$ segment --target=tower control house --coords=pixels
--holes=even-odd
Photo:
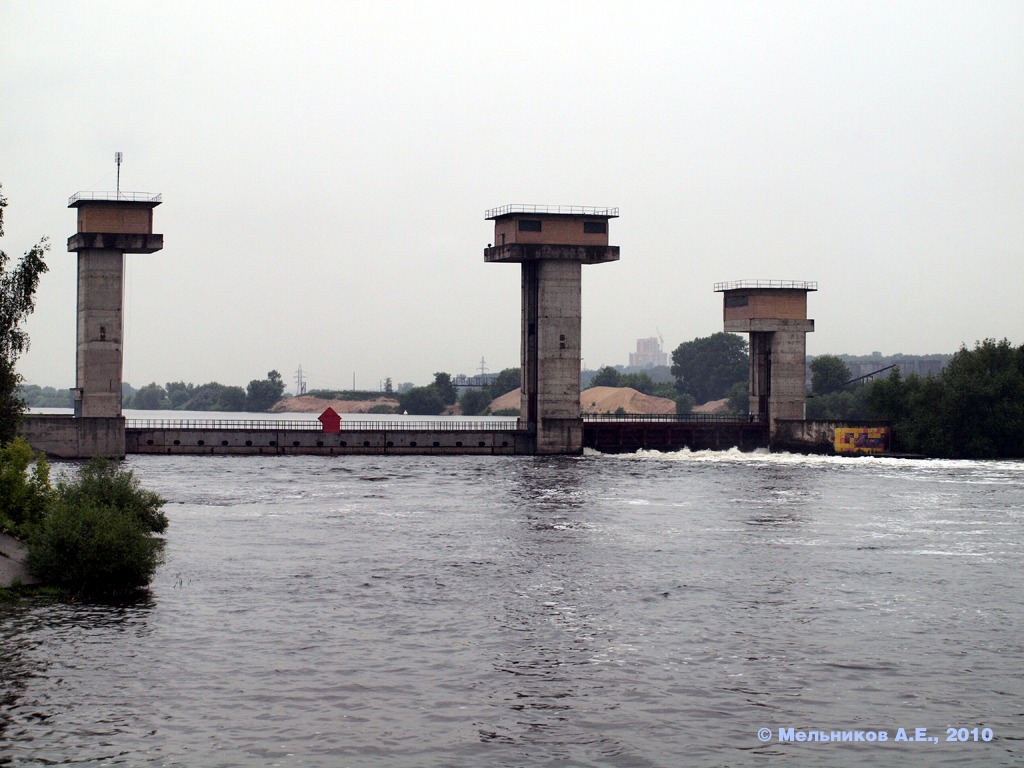
[[[124,255],[128,253],[153,253],[163,248],[163,235],[153,233],[153,209],[162,202],[160,194],[136,193],[79,192],[70,198],[67,206],[77,209],[77,232],[68,239],[68,251],[78,255],[76,375],[74,410],[80,455],[124,456],[124,422],[122,414],[122,364],[124,278]]]
[[[485,262],[521,263],[522,306],[521,333],[521,395],[520,426],[528,429],[533,443],[531,452],[539,454],[581,453],[583,444],[583,426],[579,399],[581,358],[581,267],[585,264],[597,264],[619,260],[619,247],[608,245],[608,221],[618,216],[618,208],[509,205],[487,211],[484,218],[495,221],[494,243],[485,250]]]
[[[805,395],[806,333],[814,331],[814,320],[807,318],[807,293],[817,290],[817,283],[792,281],[739,281],[715,284],[715,291],[724,293],[724,331],[749,334],[749,412],[769,426],[769,435],[774,435],[776,422],[780,420],[804,420]]]

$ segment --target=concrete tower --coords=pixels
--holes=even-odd
[[[522,285],[522,310],[521,365],[522,387],[520,422],[530,431],[533,441],[532,450],[539,454],[578,453],[582,451],[582,422],[579,399],[581,358],[581,266],[619,260],[619,247],[608,245],[608,221],[618,216],[618,208],[562,207],[509,205],[487,211],[484,217],[495,222],[494,245],[485,249],[485,262],[521,263]]]
[[[163,235],[153,233],[153,209],[162,202],[160,194],[79,192],[69,199],[69,208],[77,208],[77,233],[68,239],[68,251],[78,254],[77,328],[75,416],[83,420],[114,420],[118,425],[89,424],[99,434],[120,435],[120,445],[92,446],[92,452],[104,455],[124,455],[124,434],[121,407],[124,270],[124,253],[152,253],[163,248]]]
[[[803,420],[805,401],[806,333],[814,331],[814,320],[807,318],[807,292],[818,290],[815,282],[773,281],[740,281],[715,284],[715,291],[724,293],[724,330],[728,332],[748,333],[750,353],[749,382],[749,410],[770,427],[770,435],[774,435],[776,420]]]

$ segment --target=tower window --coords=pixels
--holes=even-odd
[[[534,220],[520,219],[518,222],[518,227],[519,231],[530,232],[540,232],[542,228],[542,222],[539,220]]]
[[[607,233],[607,222],[599,221],[583,221],[583,231],[587,234],[603,234]]]

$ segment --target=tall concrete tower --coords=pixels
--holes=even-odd
[[[806,333],[814,331],[814,320],[807,318],[807,293],[817,290],[817,283],[790,281],[740,281],[715,284],[715,291],[724,293],[724,328],[726,332],[748,333],[750,353],[749,382],[749,413],[756,415],[769,426],[770,435],[774,434],[776,420],[803,420],[806,394],[805,383]]]
[[[618,208],[508,205],[485,212],[485,218],[495,222],[494,244],[485,250],[485,262],[520,263],[522,276],[521,365],[522,389],[520,422],[527,427],[533,439],[532,451],[539,454],[581,453],[582,449],[582,422],[579,399],[581,358],[581,268],[583,264],[597,264],[619,260],[619,247],[608,245],[608,221],[618,216]]]
[[[119,425],[94,423],[89,428],[101,427],[96,434],[120,435],[120,445],[91,445],[90,452],[103,455],[124,455],[124,434],[121,407],[124,271],[124,253],[153,253],[163,248],[163,235],[153,233],[153,209],[162,202],[160,194],[115,192],[80,192],[70,197],[68,207],[77,209],[77,233],[68,238],[68,251],[78,255],[77,327],[75,416],[85,420],[114,420]],[[116,438],[100,438],[99,442],[112,442]],[[80,435],[86,425],[79,426]]]

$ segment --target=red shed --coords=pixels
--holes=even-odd
[[[341,416],[329,405],[326,409],[318,418],[322,425],[323,432],[328,433],[336,433],[340,432]]]

